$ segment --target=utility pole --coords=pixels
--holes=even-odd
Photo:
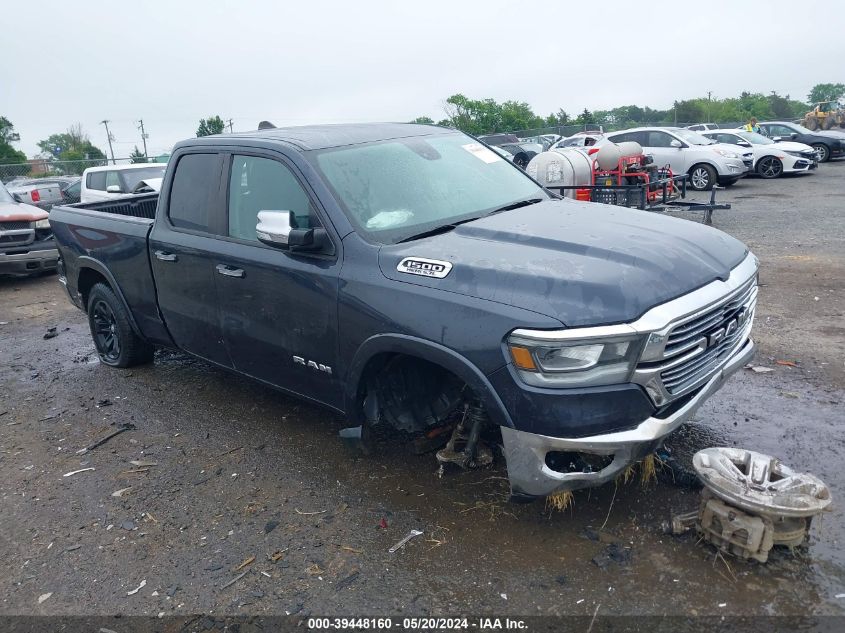
[[[113,137],[109,130],[108,125],[109,121],[107,120],[100,121],[105,127],[107,134],[112,163],[116,165],[112,144]]]
[[[145,132],[143,119],[140,119],[138,128],[140,129],[144,150],[144,156],[146,160],[148,158],[146,140],[149,135]]]
[[[708,103],[706,117],[708,123],[710,120],[710,107],[712,91],[708,91],[707,93],[708,99]]]
[[[229,119],[228,120],[228,125],[230,133],[230,134],[233,133],[233,119],[231,118]]]

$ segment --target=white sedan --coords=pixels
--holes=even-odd
[[[720,130],[700,132],[705,136],[722,143],[729,143],[750,148],[753,154],[753,169],[760,177],[768,179],[777,178],[786,173],[798,173],[810,171],[818,166],[818,157],[815,149],[805,144],[791,141],[776,142],[760,134],[743,130]]]

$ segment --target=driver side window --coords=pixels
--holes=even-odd
[[[267,210],[280,211],[292,211],[296,219],[296,228],[317,228],[321,226],[307,194],[291,171],[282,162],[262,157],[233,155],[229,186],[228,219],[228,236],[257,242],[256,232],[257,216],[259,211]]]
[[[658,131],[649,131],[647,135],[647,141],[646,146],[649,147],[666,148],[671,147],[671,141],[674,140],[672,136],[664,132]]]

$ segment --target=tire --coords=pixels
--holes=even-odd
[[[822,126],[823,130],[828,130],[832,128],[836,125],[835,117],[830,115],[824,119]]]
[[[717,175],[715,170],[712,166],[705,164],[697,164],[692,167],[689,172],[689,182],[690,188],[696,191],[708,191],[712,189],[717,179]]]
[[[804,126],[813,131],[817,130],[819,126],[818,125],[818,120],[814,117],[807,117],[804,122]]]
[[[513,160],[514,164],[524,170],[527,166],[530,160],[527,154],[523,153],[520,153],[515,156]]]
[[[781,160],[773,156],[765,156],[758,161],[756,171],[759,176],[765,179],[772,179],[780,177],[783,173],[783,165]]]
[[[811,146],[817,151],[819,158],[819,163],[829,162],[830,158],[830,149],[826,144],[822,143],[815,143]]]
[[[89,326],[96,350],[102,363],[114,367],[124,368],[151,362],[154,354],[154,347],[139,337],[132,328],[126,309],[109,286],[103,283],[96,283],[90,291],[88,301],[88,314]]]

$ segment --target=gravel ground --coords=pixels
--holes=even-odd
[[[845,162],[824,165],[812,175],[769,182],[747,178],[719,196],[735,208],[716,212],[715,225],[747,242],[762,261],[762,284],[755,333],[760,349],[756,362],[774,369],[771,373],[740,372],[669,444],[681,456],[707,445],[736,445],[773,454],[824,479],[836,494],[835,508],[814,526],[809,547],[793,553],[777,551],[766,566],[722,558],[690,536],[665,537],[659,527],[672,513],[695,508],[698,493],[666,480],[643,487],[637,482],[576,493],[573,507],[562,513],[547,511],[542,504],[509,505],[503,468],[437,477],[434,458],[397,451],[367,459],[348,450],[336,438],[342,419],[174,352],[158,352],[154,365],[118,371],[97,363],[84,315],[70,306],[55,278],[0,279],[0,554],[8,566],[0,579],[0,614],[106,615],[111,614],[428,614],[483,613],[531,615],[567,614],[752,615],[845,614],[845,537],[845,519],[838,491],[845,487],[845,364],[843,208]],[[77,452],[125,424],[135,426],[85,454]],[[396,554],[387,550],[412,528],[425,531]],[[43,338],[52,326],[58,336]]]

